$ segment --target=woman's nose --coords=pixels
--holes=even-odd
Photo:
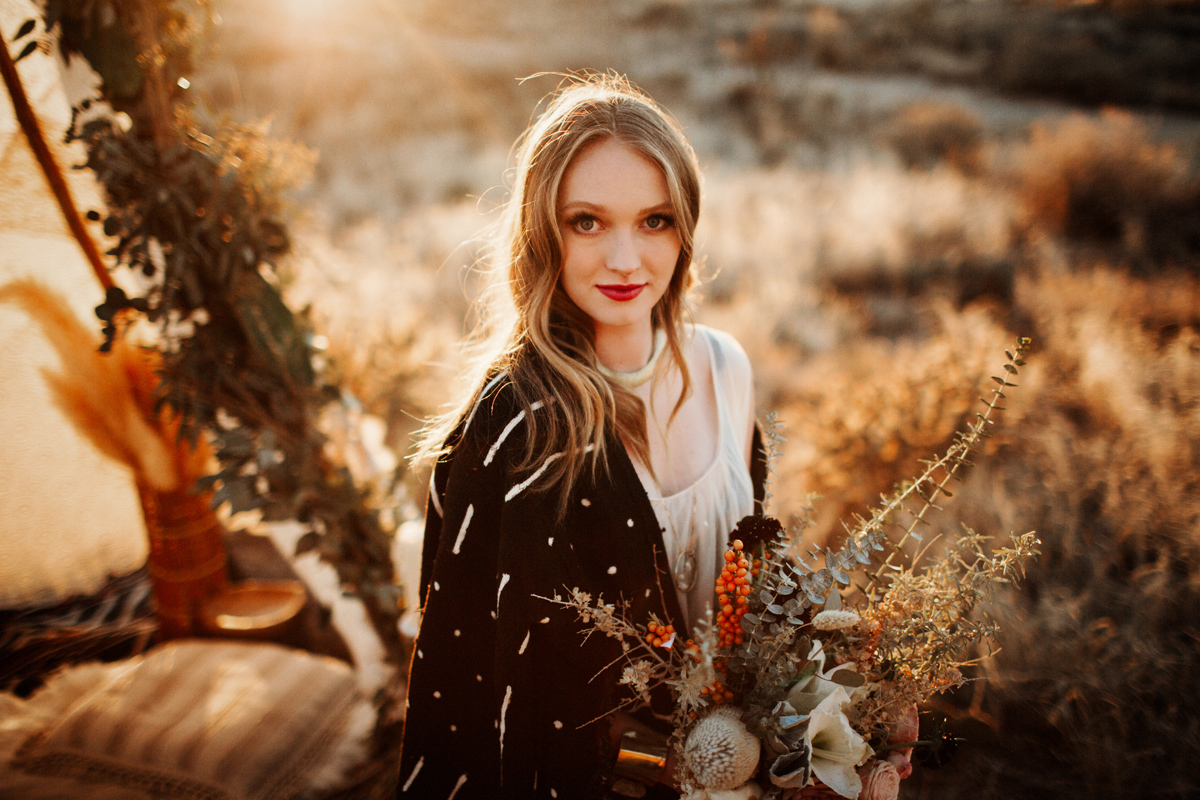
[[[640,264],[640,257],[634,237],[629,233],[617,231],[610,239],[610,245],[606,258],[606,266],[611,270],[629,275],[636,270]]]

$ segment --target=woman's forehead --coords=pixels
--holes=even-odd
[[[661,168],[654,160],[618,139],[611,137],[586,147],[576,154],[566,170],[558,194],[559,205],[564,207],[576,204],[604,208],[620,207],[646,211],[670,204],[670,196],[666,179]]]

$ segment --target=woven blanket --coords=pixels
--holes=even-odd
[[[184,639],[158,647],[141,657],[116,664],[78,666],[57,674],[27,702],[0,694],[0,787],[28,800],[87,797],[135,800],[158,796],[212,800],[281,800],[319,795],[335,788],[347,769],[365,758],[375,712],[358,691],[353,671],[342,662],[268,644]]]

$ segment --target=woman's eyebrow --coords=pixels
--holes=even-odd
[[[560,213],[575,208],[597,212],[608,212],[605,206],[596,204],[583,200],[577,200],[563,204],[560,208]],[[665,202],[641,210],[637,212],[638,217],[666,211],[671,211],[673,207],[670,202]]]

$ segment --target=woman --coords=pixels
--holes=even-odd
[[[601,635],[583,637],[575,615],[545,600],[574,588],[627,604],[630,619],[668,618],[681,633],[711,604],[718,555],[736,521],[753,510],[755,491],[749,468],[756,441],[749,363],[737,343],[726,334],[683,323],[685,294],[694,281],[691,257],[701,189],[695,157],[675,121],[621,79],[605,77],[570,84],[559,92],[519,145],[517,173],[495,256],[506,313],[490,315],[491,344],[484,346],[474,390],[462,405],[431,426],[423,453],[434,457],[420,588],[425,605],[410,674],[398,797],[588,798],[640,792],[625,767],[646,722],[665,728],[649,709],[640,718],[608,715],[621,702],[619,644]],[[670,784],[670,768],[636,774],[636,778]]]

